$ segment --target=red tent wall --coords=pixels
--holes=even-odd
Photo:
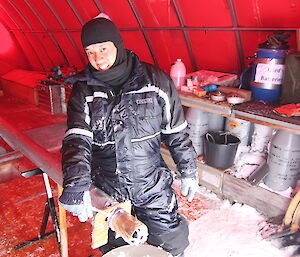
[[[1,75],[11,70],[16,68],[29,69],[30,67],[29,62],[28,64],[27,59],[23,53],[20,47],[13,34],[9,33],[6,29],[1,23],[0,26],[0,35],[1,40],[0,55],[0,75]]]
[[[250,62],[245,58],[254,54],[259,44],[266,40],[266,35],[279,31],[283,31],[291,35],[289,42],[291,51],[296,50],[296,32],[300,25],[300,0],[251,0],[247,1],[233,0],[144,0],[84,0],[0,0],[0,21],[6,30],[0,29],[0,38],[7,38],[6,29],[15,39],[9,53],[0,53],[1,62],[7,63],[6,67],[0,69],[0,75],[8,70],[22,66],[31,70],[48,71],[53,67],[59,65],[74,65],[80,70],[86,65],[86,59],[80,43],[80,29],[85,22],[104,12],[113,20],[120,29],[127,48],[132,50],[138,54],[142,60],[156,64],[169,73],[170,64],[178,58],[183,59],[189,72],[201,69],[206,69],[236,73],[240,73]],[[12,61],[18,52],[18,62]]]

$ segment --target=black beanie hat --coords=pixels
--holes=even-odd
[[[85,48],[90,45],[93,44],[97,43],[101,43],[109,41],[113,42],[115,46],[119,49],[123,49],[124,48],[124,44],[122,38],[118,29],[113,22],[105,18],[94,18],[96,19],[91,20],[85,24],[82,28],[81,35],[81,40],[83,48]]]

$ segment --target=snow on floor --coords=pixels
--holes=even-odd
[[[197,199],[201,198],[202,205],[207,207],[198,213],[198,218],[191,221],[189,226],[190,230],[190,244],[185,253],[185,257],[257,257],[287,257],[292,256],[297,246],[292,246],[280,249],[275,245],[279,246],[279,241],[273,241],[263,240],[258,232],[257,224],[266,218],[261,215],[253,208],[246,205],[236,204],[232,205],[226,200],[220,200],[214,194],[209,192],[201,186],[196,195],[196,205]],[[191,209],[185,210],[179,196],[179,205],[183,213],[191,212]],[[175,191],[178,187],[175,181]],[[193,202],[189,204],[193,206]]]

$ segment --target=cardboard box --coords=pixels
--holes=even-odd
[[[218,195],[218,196],[222,196],[223,192],[222,193],[223,184],[224,170],[217,169],[208,165],[204,163],[198,162],[199,183]]]
[[[198,81],[198,85],[203,86],[210,84],[223,85],[228,86],[232,86],[234,82],[238,77],[236,74],[225,73],[221,72],[205,70],[200,70],[195,72],[187,74],[186,77],[192,79],[195,85],[197,82],[194,81]]]

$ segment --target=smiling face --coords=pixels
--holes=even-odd
[[[113,42],[107,41],[109,42],[98,43],[90,45],[87,47],[85,49],[86,54],[90,63],[96,70],[103,71],[107,70],[112,67],[115,61],[116,61],[117,53],[117,49],[114,44]]]

